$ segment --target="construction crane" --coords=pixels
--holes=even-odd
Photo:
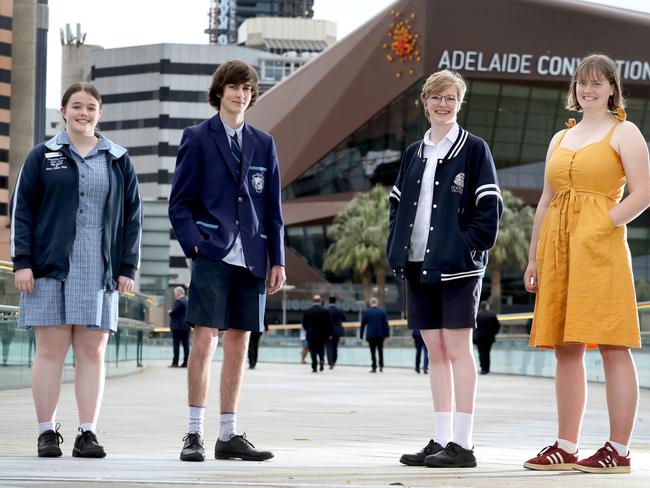
[[[234,26],[235,18],[235,4],[234,0],[210,0],[210,6],[208,14],[209,22],[208,28],[204,32],[209,35],[209,43],[225,45],[231,42],[236,42],[236,39],[231,39],[232,31],[231,26]]]

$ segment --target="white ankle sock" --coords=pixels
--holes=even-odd
[[[189,409],[189,422],[188,433],[198,433],[203,437],[203,425],[204,419],[205,407],[191,406],[190,404]]]
[[[38,423],[38,427],[39,435],[49,430],[54,430],[55,421],[47,421],[45,422]]]
[[[236,413],[220,413],[220,426],[219,439],[223,441],[228,441],[232,435],[236,434]]]
[[[96,426],[96,424],[92,423],[82,423],[84,424],[80,424],[80,429],[81,427],[82,431],[88,431],[95,432]]]
[[[452,412],[434,412],[435,435],[434,440],[444,447],[452,440]]]
[[[611,440],[607,441],[614,447],[620,456],[624,456],[624,457],[628,455],[628,446]]]
[[[454,417],[454,426],[453,439],[455,443],[466,449],[473,449],[472,433],[473,429],[473,414],[464,412],[455,412]]]
[[[577,444],[571,442],[567,440],[558,438],[557,441],[559,449],[560,448],[570,454],[576,454],[578,450]]]

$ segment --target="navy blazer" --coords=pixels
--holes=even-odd
[[[371,306],[364,311],[362,315],[360,334],[360,338],[363,339],[365,330],[367,340],[385,338],[390,336],[390,332],[387,314],[383,308],[376,306]]]
[[[187,307],[187,296],[182,296],[175,301],[173,307],[169,313],[170,319],[170,330],[174,331],[175,330],[180,331],[189,332],[191,329],[190,325],[185,322]]]
[[[220,118],[217,114],[208,120],[184,130],[177,157],[169,204],[169,215],[172,227],[185,255],[194,258],[196,246],[200,254],[213,261],[222,260],[232,248],[238,232],[241,236],[246,264],[251,273],[258,278],[265,279],[267,270],[267,255],[271,266],[285,264],[283,221],[280,194],[280,174],[276,149],[272,136],[245,123],[242,135],[242,162],[240,168],[231,153],[229,140]]]

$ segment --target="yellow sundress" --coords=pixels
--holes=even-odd
[[[639,326],[631,258],[626,238],[626,226],[615,227],[607,212],[621,201],[626,180],[620,157],[609,143],[617,122],[600,141],[585,146],[575,151],[560,146],[566,132],[562,134],[552,151],[546,170],[546,176],[554,195],[543,222],[536,255],[538,279],[538,285],[530,345],[536,347],[549,347],[570,343],[586,343],[590,347],[600,344],[624,346],[633,348],[640,347]]]

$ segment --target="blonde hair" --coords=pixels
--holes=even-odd
[[[566,109],[580,112],[582,109],[577,98],[576,87],[579,78],[586,77],[592,79],[601,75],[609,82],[613,89],[613,94],[609,97],[608,104],[608,110],[614,113],[620,108],[625,108],[625,102],[621,92],[621,88],[620,75],[616,64],[609,56],[602,54],[592,54],[582,59],[576,68],[572,78],[567,99]]]
[[[423,104],[426,117],[429,119],[429,115],[427,111],[425,102],[428,97],[436,93],[440,93],[450,87],[454,87],[457,93],[459,106],[462,103],[467,89],[465,82],[460,74],[446,69],[432,74],[426,80],[421,91],[420,97]]]

